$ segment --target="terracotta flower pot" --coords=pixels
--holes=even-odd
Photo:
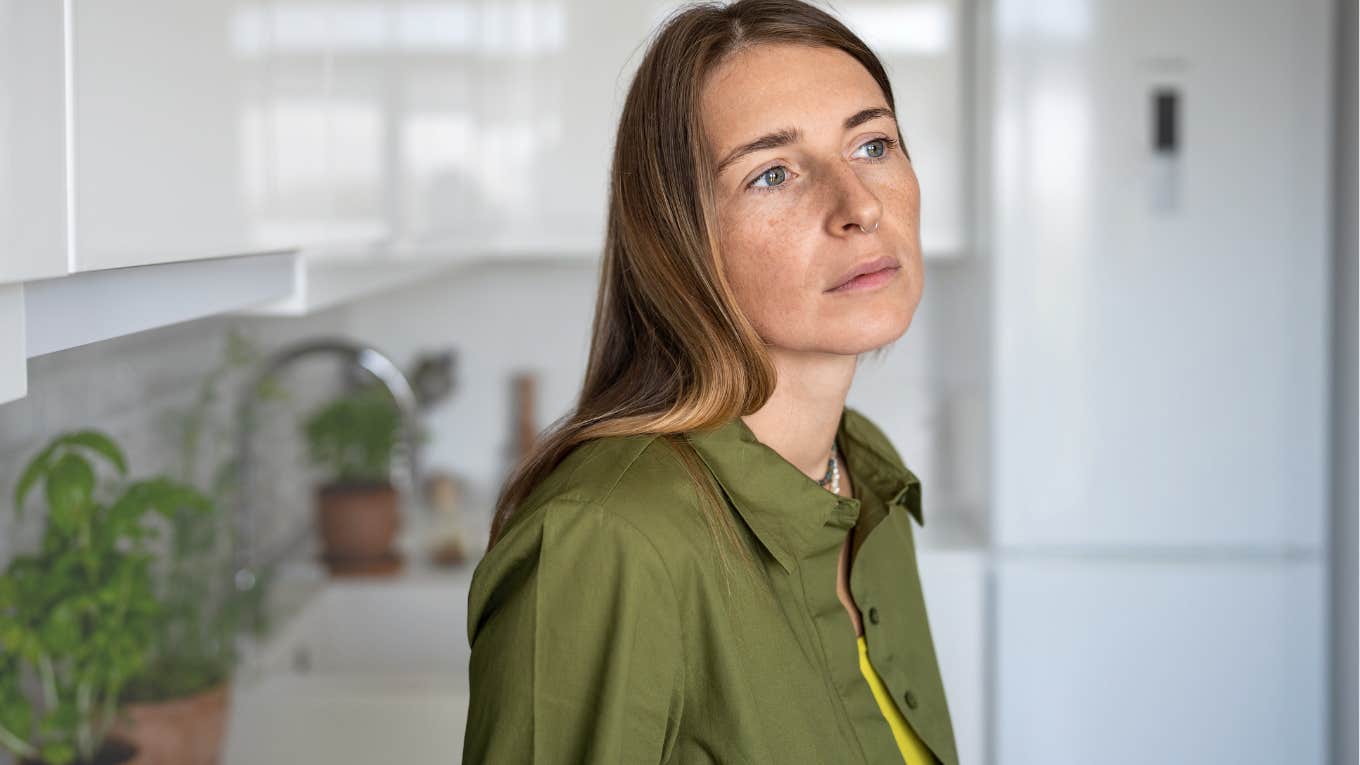
[[[317,490],[317,521],[325,548],[327,561],[354,562],[385,560],[393,557],[393,544],[400,522],[397,490],[389,482],[364,484],[325,484]]]
[[[230,682],[224,682],[191,696],[159,702],[137,702],[124,704],[120,711],[124,716],[114,725],[113,732],[137,746],[137,753],[126,765],[217,765],[230,711]]]

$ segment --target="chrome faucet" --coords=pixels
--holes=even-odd
[[[235,537],[232,554],[235,587],[242,592],[255,588],[260,568],[272,565],[311,535],[313,523],[305,522],[269,553],[261,554],[257,549],[255,512],[249,490],[251,459],[251,441],[258,388],[264,380],[299,359],[323,354],[337,355],[351,364],[346,371],[356,368],[367,371],[390,391],[400,412],[403,459],[407,463],[409,487],[398,493],[406,498],[407,513],[404,521],[409,523],[412,505],[421,487],[418,453],[419,437],[417,416],[421,403],[410,381],[397,365],[376,349],[345,338],[331,337],[309,340],[280,348],[262,360],[257,371],[247,381],[237,407],[237,487],[234,520]],[[392,470],[394,480],[401,471],[394,466]]]

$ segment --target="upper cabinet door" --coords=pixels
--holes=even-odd
[[[1327,492],[1328,303],[1332,10],[1331,0],[1143,0],[1073,0],[1057,4],[1003,0],[995,6],[994,135],[996,190],[994,299],[996,532],[1002,546],[1322,546]]]
[[[645,4],[574,0],[563,3],[394,3],[391,7],[398,38],[391,57],[400,84],[391,99],[395,190],[393,196],[399,240],[394,252],[403,258],[443,250],[473,255],[596,256],[602,251],[612,147],[631,55],[653,21]]]
[[[263,229],[256,202],[271,181],[265,90],[266,60],[249,54],[269,39],[257,4],[236,0],[129,0],[122,2],[75,0],[70,5],[71,131],[74,190],[72,271],[82,271],[286,249],[296,245]]]
[[[251,200],[269,240],[297,242],[308,257],[367,258],[379,253],[392,235],[394,213],[388,192],[400,127],[394,122],[396,30],[392,27],[394,2],[362,0],[281,0],[254,4],[240,13],[243,28],[253,33],[244,56],[263,70],[256,150],[261,164],[268,169],[268,183],[258,188]]]
[[[61,3],[24,0],[0,0],[0,284],[67,274],[67,218],[65,157],[64,22]],[[13,305],[21,305],[16,291]]]

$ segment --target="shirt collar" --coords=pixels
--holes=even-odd
[[[744,520],[786,571],[791,573],[798,558],[828,523],[847,529],[853,526],[860,509],[860,500],[832,494],[755,436],[739,415],[713,429],[687,432],[687,437]],[[846,405],[838,424],[836,439],[859,493],[870,491],[892,511],[904,508],[923,526],[920,483],[917,477],[907,468],[882,432],[862,414]]]

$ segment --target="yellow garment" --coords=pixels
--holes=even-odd
[[[933,765],[935,760],[932,754],[912,729],[893,701],[882,680],[869,662],[866,639],[862,635],[857,638],[860,669],[871,687],[880,708],[888,722],[906,765]]]

